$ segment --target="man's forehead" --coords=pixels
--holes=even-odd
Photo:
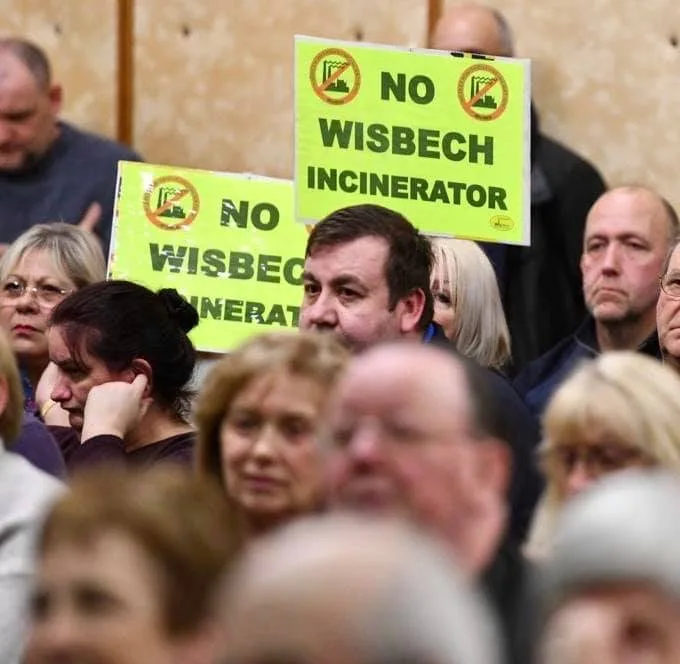
[[[407,405],[425,401],[433,408],[445,403],[449,404],[458,396],[466,392],[466,384],[462,370],[453,358],[442,351],[427,348],[414,343],[397,344],[378,348],[354,359],[339,384],[340,405],[364,407],[381,404],[387,407],[397,402]]]
[[[349,275],[355,274],[359,276],[364,274],[383,273],[389,249],[385,240],[378,237],[368,236],[346,242],[323,245],[314,249],[305,261],[305,268],[307,272],[323,273],[329,276],[333,273]]]
[[[586,226],[586,237],[603,234],[617,234],[626,233],[649,237],[660,231],[664,231],[667,223],[663,207],[658,199],[650,192],[642,190],[627,192],[610,192],[607,198],[602,199],[596,203],[588,216]]]

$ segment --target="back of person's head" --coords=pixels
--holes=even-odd
[[[118,468],[100,468],[79,474],[71,483],[70,490],[56,503],[47,516],[37,547],[39,561],[57,548],[86,549],[101,538],[113,533],[123,535],[146,555],[152,575],[149,581],[155,581],[154,588],[164,631],[173,636],[192,634],[210,614],[213,591],[226,566],[231,562],[236,552],[221,491],[178,468],[158,466],[150,470],[134,471]]]
[[[451,557],[432,541],[401,523],[388,521],[362,520],[335,515],[303,519],[256,544],[247,554],[226,585],[221,605],[222,623],[229,637],[225,639],[226,660],[234,663],[266,661],[276,653],[286,655],[285,661],[303,664],[350,661],[365,664],[411,663],[446,664],[489,664],[500,661],[497,626],[484,601],[465,580]]]
[[[188,387],[196,360],[196,350],[186,334],[199,323],[197,311],[173,289],[163,289],[156,293],[143,286],[128,281],[114,280],[89,285],[75,292],[59,303],[52,313],[51,325],[59,328],[73,356],[78,358],[83,350],[102,361],[112,371],[120,371],[131,366],[134,359],[146,360],[151,369],[151,393],[156,403],[162,408],[184,417],[188,411],[191,393]]]
[[[610,661],[676,662],[679,653],[680,603],[680,528],[675,516],[680,508],[680,480],[677,474],[656,470],[630,470],[609,477],[572,500],[559,518],[552,554],[541,567],[535,586],[534,606],[540,657],[537,661],[553,664]]]
[[[21,428],[24,412],[23,408],[24,396],[18,366],[8,338],[0,328],[0,444],[9,445],[18,437]]]
[[[350,352],[332,335],[307,332],[285,333],[264,333],[251,338],[222,359],[212,368],[195,403],[193,414],[198,429],[197,464],[200,473],[210,476],[223,483],[220,437],[220,427],[237,394],[255,379],[270,374],[285,373],[313,380],[319,393],[328,394],[350,357]]]
[[[77,288],[104,280],[106,276],[106,265],[100,242],[94,234],[71,224],[56,222],[44,224],[36,224],[22,234],[10,245],[0,261],[0,281],[4,281],[24,256],[33,251],[45,252],[59,272],[72,281]]]
[[[485,366],[500,369],[510,360],[510,337],[495,273],[489,260],[477,244],[469,240],[435,237],[432,241],[435,258],[431,281],[435,298],[442,295],[449,298],[453,321],[451,332],[447,334],[459,352]]]
[[[385,276],[389,293],[389,306],[392,310],[401,299],[416,290],[422,290],[426,297],[425,305],[419,324],[420,329],[424,329],[431,322],[433,314],[433,301],[430,288],[430,278],[433,262],[432,248],[427,237],[421,233],[402,215],[390,209],[372,204],[362,204],[339,209],[331,213],[313,227],[307,242],[305,257],[314,255],[318,250],[352,242],[365,237],[371,237],[383,239],[388,248],[388,256],[385,268]]]

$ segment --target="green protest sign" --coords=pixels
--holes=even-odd
[[[528,244],[530,236],[529,153],[530,92],[529,61],[330,41],[296,36],[295,49],[295,211],[297,220],[310,224],[341,206],[371,202],[400,211],[424,232],[515,244]]]
[[[221,352],[230,350],[246,338],[267,329],[296,328],[298,324],[304,250],[307,234],[305,228],[293,220],[293,186],[289,181],[121,161],[119,167],[117,201],[115,206],[112,246],[109,264],[109,278],[132,280],[154,290],[173,286],[196,307],[200,316],[200,323],[190,336],[198,350]]]

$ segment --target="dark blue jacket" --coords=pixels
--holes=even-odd
[[[600,354],[595,329],[595,320],[589,316],[574,334],[564,339],[542,356],[528,365],[515,379],[514,385],[535,417],[540,418],[553,394],[558,387],[581,361],[594,358]],[[661,355],[656,330],[639,348],[639,352],[659,358]]]
[[[497,436],[504,440],[510,448],[512,457],[512,473],[509,494],[510,512],[509,537],[516,542],[522,542],[525,537],[534,509],[543,488],[543,481],[535,461],[535,451],[540,439],[538,423],[529,410],[521,397],[510,382],[503,374],[491,369],[485,369],[484,372],[489,389],[493,395],[499,418],[500,430]],[[424,336],[424,341],[456,352],[454,345],[447,339],[440,325],[431,324]]]

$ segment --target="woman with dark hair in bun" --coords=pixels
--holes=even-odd
[[[193,456],[194,432],[187,419],[191,394],[188,386],[194,370],[196,352],[187,334],[199,321],[197,311],[172,288],[155,292],[133,282],[113,280],[89,285],[66,297],[53,311],[47,335],[50,363],[36,391],[36,397],[46,422],[61,445],[68,469],[104,462],[122,462],[129,465],[146,466],[166,461],[190,464]]]

